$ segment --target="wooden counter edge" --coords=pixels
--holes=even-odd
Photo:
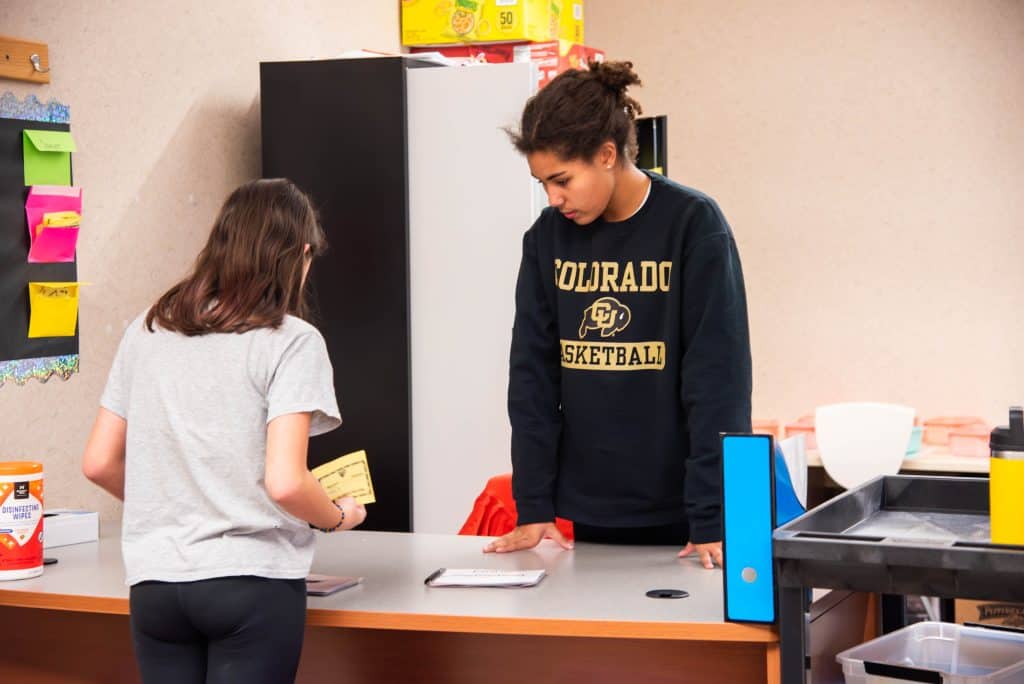
[[[127,598],[99,597],[95,596],[6,590],[0,589],[0,606],[10,607],[31,608],[105,614],[129,615],[129,602]]]
[[[491,617],[339,610],[335,609],[309,608],[307,612],[307,626],[397,630],[522,635],[603,637],[680,640],[773,643],[778,641],[777,632],[770,626],[729,623],[687,623],[499,617]],[[122,615],[129,615],[128,598],[117,598],[4,590],[0,588],[0,606]]]
[[[465,616],[432,614],[389,613],[366,611],[333,610],[310,608],[307,615],[307,625],[323,626],[420,631],[549,636],[605,637],[645,639],[773,643],[778,642],[778,634],[771,626],[749,625],[730,623],[682,623],[570,619]]]

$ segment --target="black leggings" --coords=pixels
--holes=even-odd
[[[305,582],[301,579],[289,580],[242,576],[187,582],[143,582],[130,588],[130,620],[136,658],[144,684],[228,683],[235,682],[276,684],[294,681],[302,648],[306,610]]]

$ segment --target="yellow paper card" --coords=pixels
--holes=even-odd
[[[81,216],[76,211],[61,211],[59,212],[51,212],[43,214],[43,220],[41,225],[48,227],[63,227],[78,226],[81,221]]]
[[[358,503],[365,504],[375,503],[375,496],[368,466],[366,452],[361,450],[340,457],[315,468],[311,471],[332,499],[336,499],[346,496],[353,496]]]
[[[79,282],[29,282],[30,318],[28,334],[29,338],[74,336],[77,322]]]
[[[55,228],[76,228],[80,226],[81,217],[77,212],[71,211],[65,211],[63,212],[53,212],[43,214],[43,219],[35,228],[35,237],[38,238],[41,233],[46,229]]]

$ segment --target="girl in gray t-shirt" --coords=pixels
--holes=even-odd
[[[122,547],[130,593],[131,623],[136,656],[144,681],[221,681],[274,682],[294,680],[301,650],[305,616],[305,583],[313,556],[313,527],[329,532],[354,528],[365,519],[365,509],[350,497],[332,501],[306,468],[308,437],[333,430],[341,424],[326,346],[320,333],[303,319],[306,308],[305,278],[313,258],[325,248],[324,235],[308,197],[288,180],[276,179],[247,182],[228,197],[190,274],[129,325],[118,348],[83,460],[84,475],[124,502]]]

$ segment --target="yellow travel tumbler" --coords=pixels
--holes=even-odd
[[[990,465],[990,501],[991,539],[992,543],[1024,545],[1024,410],[1020,407],[1010,407],[1009,426],[993,428],[990,439],[991,458]]]

